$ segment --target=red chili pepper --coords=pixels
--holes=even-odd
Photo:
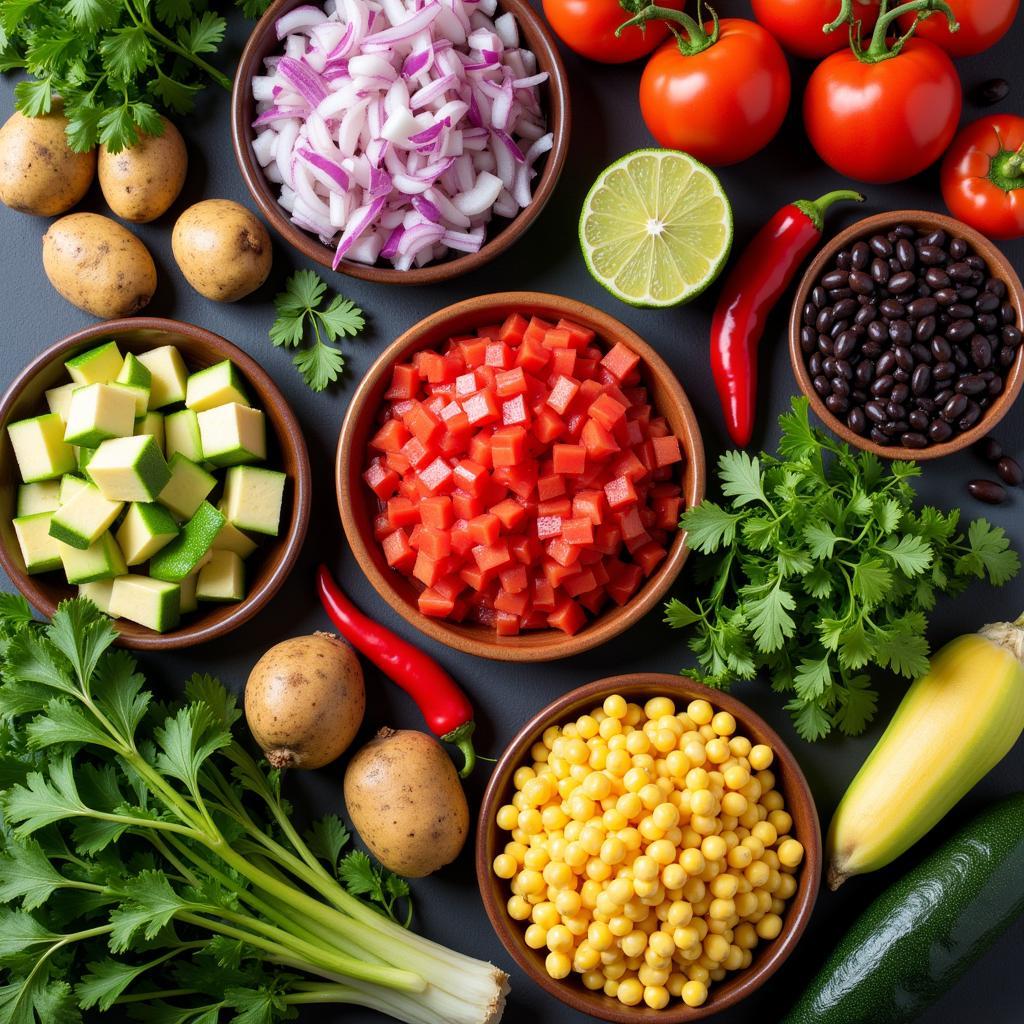
[[[472,739],[475,727],[472,705],[452,677],[431,657],[361,612],[341,590],[325,565],[320,565],[317,577],[318,594],[327,613],[341,634],[359,651],[414,699],[432,732],[443,740],[458,747],[463,753],[464,763],[459,775],[465,779],[472,771],[477,758]]]
[[[784,206],[756,234],[728,275],[717,303],[712,323],[711,344],[712,371],[730,435],[736,444],[743,447],[750,443],[754,422],[757,379],[757,351],[768,314],[791,282],[799,266],[821,238],[825,211],[835,202],[846,200],[864,201],[862,195],[852,190],[838,190],[827,194],[815,201],[800,200]]]

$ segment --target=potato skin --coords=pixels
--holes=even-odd
[[[161,117],[165,131],[159,136],[141,135],[137,144],[118,153],[110,153],[106,146],[100,145],[98,159],[98,177],[105,201],[117,216],[134,223],[146,223],[162,215],[174,202],[184,185],[188,163],[186,145],[178,129],[165,117]]]
[[[147,305],[156,289],[157,279],[153,259],[143,243],[126,228],[109,218],[91,213],[77,213],[63,217],[51,224],[43,239],[43,267],[53,287],[72,304],[100,318],[111,318],[132,315]]]
[[[97,160],[96,152],[76,153],[68,146],[65,132],[68,122],[58,105],[49,114],[31,119],[16,111],[0,129],[0,201],[16,211],[42,216],[52,216],[65,212],[79,202],[88,190],[95,175]]]
[[[178,219],[172,232],[172,251],[177,264],[192,287],[202,295],[215,301],[234,302],[251,293],[265,281],[271,268],[272,250],[269,234],[261,221],[248,209],[230,200],[213,199],[200,202],[187,209]]]
[[[352,647],[330,634],[318,632],[312,635],[290,638],[270,648],[253,667],[246,684],[244,699],[245,713],[251,732],[273,767],[319,768],[334,760],[349,747],[361,724],[365,709],[365,690],[362,669]]]
[[[382,729],[374,739],[355,754],[347,767],[344,782],[344,797],[350,820],[373,855],[386,867],[406,877],[425,877],[451,862],[461,851],[469,830],[469,808],[455,768],[440,742],[420,731]]]

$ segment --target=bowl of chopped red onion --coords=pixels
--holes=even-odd
[[[474,269],[509,247],[538,215],[553,191],[567,155],[570,119],[566,73],[549,30],[525,0],[328,0],[322,5],[276,0],[254,29],[238,65],[232,99],[232,134],[236,157],[252,197],[276,231],[301,252],[325,266],[358,278],[383,283],[424,284],[447,280]]]

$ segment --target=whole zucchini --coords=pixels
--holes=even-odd
[[[916,1019],[930,1004],[940,997],[1024,910],[1024,793],[1018,793],[994,805],[877,898],[856,922],[782,1024],[906,1024]]]

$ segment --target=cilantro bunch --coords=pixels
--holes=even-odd
[[[72,150],[87,151],[100,141],[113,153],[136,144],[140,132],[150,135],[163,133],[158,108],[184,115],[193,109],[195,96],[209,80],[229,90],[232,80],[203,56],[217,53],[226,31],[226,21],[203,0],[0,0],[0,71],[25,70],[33,77],[15,86],[16,107],[28,117],[48,113],[59,96],[69,121],[67,133]],[[268,6],[269,0],[234,0],[248,17],[257,17]]]
[[[307,385],[314,392],[322,391],[343,373],[344,358],[340,350],[324,341],[321,332],[332,342],[344,336],[355,337],[365,328],[363,312],[351,301],[337,294],[324,310],[320,308],[327,286],[314,271],[298,270],[287,279],[284,291],[275,296],[274,301],[277,316],[270,329],[269,336],[275,347],[296,348],[302,344],[310,327],[313,332],[313,344],[296,352],[292,359]]]
[[[928,506],[915,511],[915,492],[909,480],[921,474],[914,462],[893,461],[884,466],[872,453],[856,452],[810,425],[807,399],[800,396],[780,419],[779,455],[754,458],[739,450],[724,454],[718,462],[724,505],[708,500],[684,513],[680,524],[691,547],[704,555],[698,570],[706,589],[692,605],[673,599],[666,607],[666,622],[674,628],[695,627],[689,643],[700,664],[702,681],[721,689],[766,671],[773,689],[784,696],[800,736],[818,741],[835,728],[851,736],[862,732],[875,713],[876,698],[867,669],[875,666],[912,679],[928,671],[927,616],[939,594],[957,594],[975,577],[1002,586],[1021,566],[1003,531],[982,519],[969,523],[966,536],[958,531],[959,510],[944,513]]]
[[[79,1024],[85,1011],[112,1011],[109,1019],[158,1021],[167,1024],[264,1024],[296,1018],[299,1006],[314,1003],[357,1004],[421,1024],[485,1024],[501,1001],[504,976],[498,970],[421,938],[394,921],[408,885],[357,851],[342,855],[350,836],[338,817],[327,817],[301,835],[281,794],[280,775],[257,762],[231,734],[240,713],[233,697],[211,676],[193,676],[181,706],[163,706],[154,699],[129,652],[110,648],[117,632],[86,598],[63,602],[48,625],[34,622],[24,599],[0,594],[0,1020],[11,1024]]]

